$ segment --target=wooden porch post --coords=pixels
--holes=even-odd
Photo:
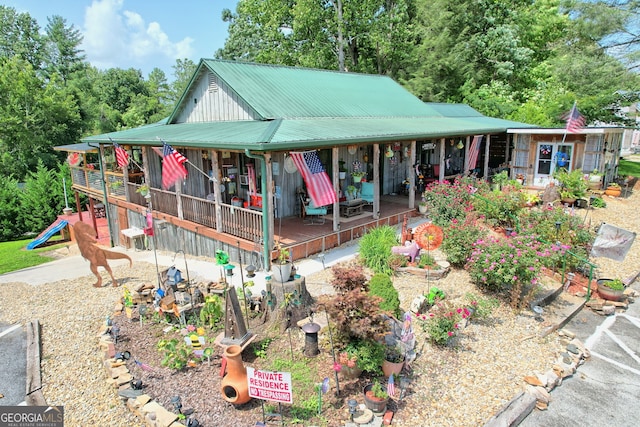
[[[151,179],[148,154],[148,150],[153,149],[150,147],[144,147],[142,150],[142,157],[143,165],[145,165],[143,171],[145,183],[150,186],[151,186]]]
[[[469,156],[470,142],[471,138],[468,134],[465,141],[465,147],[464,158],[465,156],[464,165],[464,173],[470,172],[469,171]]]
[[[414,166],[416,162],[416,141],[414,140],[410,142],[409,150],[410,148],[410,160],[407,166],[407,171],[409,182],[409,208],[415,208],[415,179],[416,175]]]
[[[333,204],[333,225],[332,223],[333,231],[335,232],[339,231],[339,202],[340,192],[339,169],[339,149],[336,145],[332,149],[332,175],[331,179],[333,184],[334,190],[337,196],[335,201]]]
[[[490,139],[490,134],[486,134],[488,135],[485,135],[486,142],[485,147],[484,170],[484,174],[483,176],[486,181],[488,179],[489,165],[489,159]]]
[[[440,140],[440,144],[439,167],[439,174],[438,178],[439,182],[444,180],[445,172],[445,138],[441,138]]]
[[[215,200],[214,204],[215,208],[216,228],[217,232],[222,232],[222,217],[221,208],[220,204],[222,195],[220,190],[221,176],[219,165],[219,156],[220,152],[216,150],[211,152],[212,166],[212,174],[214,181],[214,194]]]
[[[380,196],[379,198],[380,190],[380,145],[377,143],[373,145],[373,177],[374,191],[373,214],[373,219],[379,219],[380,215]]]
[[[267,212],[268,218],[268,236],[264,236],[264,243],[268,247],[270,251],[274,248],[274,232],[275,228],[274,221],[274,190],[273,186],[274,184],[272,166],[272,155],[269,153],[265,153],[264,156],[266,164],[266,172],[267,176],[263,178],[271,185],[267,185],[267,194],[263,196],[263,203],[268,202],[268,208]]]

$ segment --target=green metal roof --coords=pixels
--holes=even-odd
[[[177,147],[210,148],[268,151],[373,142],[387,142],[405,140],[422,140],[441,137],[505,132],[509,128],[529,128],[533,125],[486,117],[467,105],[459,104],[424,103],[390,78],[383,76],[214,60],[202,60],[189,86],[205,76],[204,69],[214,73],[265,119],[252,121],[225,121],[170,124],[180,107],[167,120],[142,127],[83,138],[84,142],[109,144],[112,140],[122,144],[143,145],[161,145],[161,139]],[[187,98],[188,88],[181,102]]]
[[[214,74],[257,112],[263,119],[327,117],[387,117],[410,116],[440,116],[441,114],[421,101],[388,76],[353,73],[232,61],[204,59],[200,65],[199,71],[204,67]],[[178,107],[170,119],[171,122],[179,110]],[[198,71],[194,75],[202,75]]]

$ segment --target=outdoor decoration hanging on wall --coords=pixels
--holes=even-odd
[[[391,145],[387,145],[387,150],[386,148],[385,156],[388,158],[392,158],[394,155],[394,153],[392,149]]]

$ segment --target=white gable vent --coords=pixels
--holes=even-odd
[[[208,78],[209,76],[209,80],[208,91],[212,93],[218,91],[219,87],[216,80],[215,76],[211,73],[209,73]]]

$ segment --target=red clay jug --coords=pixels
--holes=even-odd
[[[241,357],[242,349],[239,345],[231,345],[225,349],[223,355],[227,361],[226,364],[226,374],[221,383],[221,391],[223,399],[235,405],[243,404],[247,402],[251,399],[248,392],[247,373]]]

